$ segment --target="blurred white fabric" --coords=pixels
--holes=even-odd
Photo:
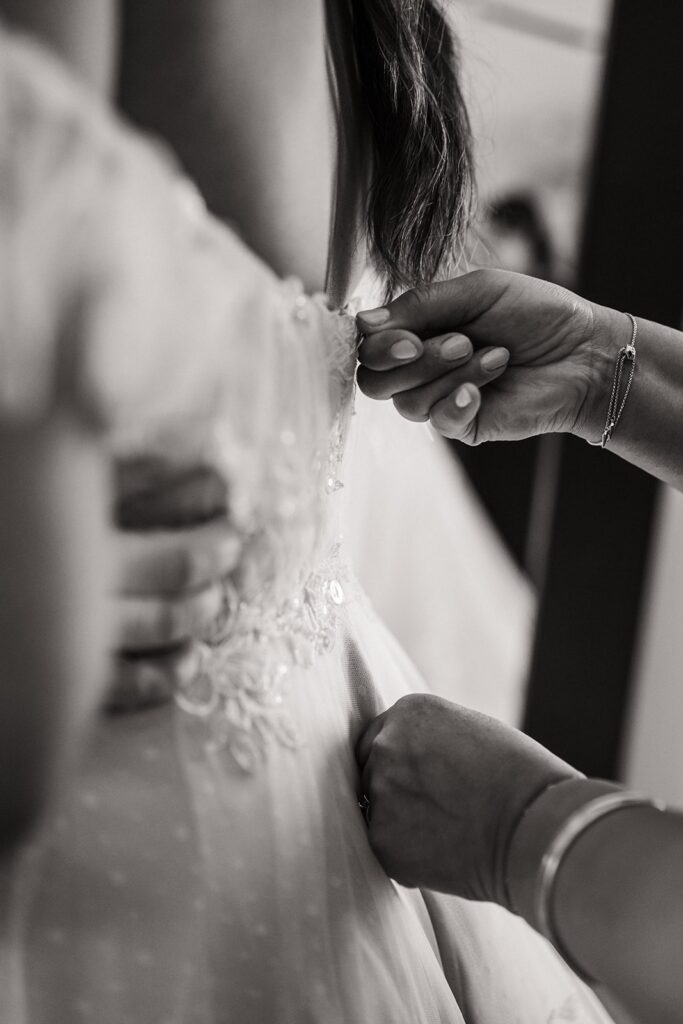
[[[344,519],[345,534],[354,568],[377,612],[417,666],[431,691],[512,724],[519,724],[523,710],[525,678],[534,623],[535,597],[532,587],[514,563],[455,456],[428,425],[408,422],[397,414],[391,402],[373,402],[358,392],[349,446],[349,467]],[[370,271],[361,280],[349,305],[354,311],[380,304],[381,291]]]

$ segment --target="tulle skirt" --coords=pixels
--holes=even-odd
[[[353,747],[364,722],[404,694],[424,688],[419,676],[357,588],[351,585],[336,646],[310,669],[294,669],[286,699],[299,739],[291,748],[274,741],[252,773],[241,772],[228,751],[208,742],[207,722],[170,704],[100,719],[77,778],[57,806],[39,837],[4,871],[0,965],[1,1020],[15,1024],[235,1024],[460,1024],[547,1024],[551,1021],[600,1022],[608,1019],[590,992],[572,976],[551,949],[518,919],[493,906],[399,888],[385,874],[370,850],[358,801],[359,782]]]
[[[397,414],[391,402],[374,402],[357,392],[354,426],[348,446],[344,518],[349,550],[356,571],[375,608],[420,671],[432,692],[517,726],[522,716],[525,683],[535,617],[535,596],[529,582],[514,564],[453,453],[427,425],[408,422]]]

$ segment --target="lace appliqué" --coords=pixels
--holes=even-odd
[[[273,742],[294,750],[302,742],[285,700],[294,668],[310,668],[334,647],[341,608],[347,600],[350,576],[341,558],[339,543],[330,544],[333,496],[342,489],[341,471],[347,422],[352,410],[355,361],[355,323],[348,315],[330,310],[324,296],[306,297],[298,281],[286,281],[283,286],[285,313],[296,333],[313,332],[315,346],[325,345],[325,377],[329,386],[325,431],[313,422],[301,423],[301,407],[315,400],[297,378],[290,407],[279,411],[277,435],[271,439],[268,480],[256,488],[245,466],[223,461],[230,487],[231,516],[244,539],[244,556],[236,574],[224,582],[224,608],[216,627],[201,646],[199,668],[192,680],[175,692],[176,703],[186,713],[205,720],[210,732],[209,748],[228,751],[242,771],[253,772]],[[224,452],[240,450],[224,434],[219,441]],[[314,435],[325,440],[322,450],[309,442]],[[292,372],[306,372],[300,363]],[[302,564],[315,567],[302,573]],[[330,409],[335,410],[330,428]],[[299,356],[306,362],[305,349]]]
[[[176,692],[175,701],[183,711],[207,720],[211,732],[210,749],[226,749],[243,771],[251,774],[267,754],[269,745],[274,742],[295,750],[302,742],[285,700],[294,667],[311,668],[319,657],[332,651],[335,645],[340,610],[346,600],[348,574],[335,551],[327,563],[307,578],[303,587],[274,610],[239,601],[235,590],[227,587],[226,598],[231,604],[224,636],[202,644],[199,669],[191,681]]]

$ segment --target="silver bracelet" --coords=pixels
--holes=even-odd
[[[611,439],[613,433],[621,417],[632,386],[636,369],[637,356],[635,344],[638,332],[638,322],[632,314],[625,313],[630,319],[632,326],[631,340],[628,345],[622,347],[618,352],[611,394],[604,429],[600,440],[595,442],[589,441],[590,445],[605,448]],[[628,377],[622,397],[621,390],[624,366],[627,361],[630,365]]]
[[[666,806],[662,803],[633,793],[621,792],[602,795],[590,801],[573,813],[557,832],[543,856],[536,884],[535,900],[535,918],[538,930],[554,947],[574,972],[585,981],[594,982],[564,949],[556,927],[553,910],[553,903],[558,872],[566,855],[577,840],[592,824],[614,812],[628,806],[647,806],[662,811]]]

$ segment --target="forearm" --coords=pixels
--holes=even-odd
[[[0,693],[0,853],[15,841],[35,817],[59,774],[65,758],[72,753],[73,741],[97,699],[104,669],[106,631],[105,606],[107,543],[108,487],[101,445],[68,416],[59,414],[38,425],[0,426],[0,491],[3,500],[0,521],[0,563],[2,567],[2,594],[0,600],[0,648],[3,666]]]
[[[566,949],[589,973],[617,995],[626,1007],[648,1024],[680,1024],[683,999],[683,815],[663,813],[649,807],[633,807],[611,814],[587,830],[570,850],[558,874],[554,908],[557,931]]]
[[[680,331],[638,318],[637,361],[635,378],[621,418],[609,443],[611,451],[683,491],[683,335]],[[593,342],[593,381],[577,429],[578,435],[589,441],[599,441],[604,427],[618,352],[631,338],[631,323],[625,315],[603,307],[595,307],[596,321]]]
[[[629,1011],[645,1022],[679,1023],[683,996],[683,976],[680,971],[683,942],[683,815],[662,812],[646,806],[620,808],[589,826],[569,848],[558,870],[551,901],[551,913],[555,932],[563,951],[590,976],[611,991]],[[513,908],[538,928],[535,895],[541,860],[561,824],[588,801],[615,788],[607,784],[578,780],[549,789],[531,805],[513,836],[508,863],[508,882]]]

